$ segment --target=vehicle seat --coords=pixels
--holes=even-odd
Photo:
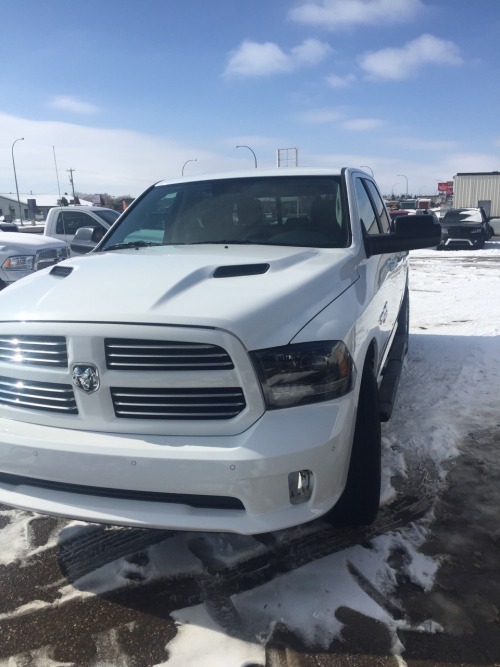
[[[232,214],[232,206],[230,202],[215,198],[206,204],[201,214],[202,231],[200,233],[200,240],[209,241],[217,241],[230,240],[235,238],[235,227]]]
[[[261,200],[244,196],[238,199],[236,203],[236,211],[238,226],[247,228],[262,225],[264,221],[263,210]]]
[[[323,233],[333,245],[343,245],[345,240],[344,235],[336,216],[336,203],[333,199],[329,199],[318,198],[313,201],[311,208],[311,227],[314,231]]]

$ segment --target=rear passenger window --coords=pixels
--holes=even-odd
[[[390,221],[382,199],[378,191],[373,182],[367,180],[365,183],[368,190],[370,194],[378,215],[380,223],[382,228],[382,232],[386,233],[390,233]]]
[[[358,211],[362,223],[366,232],[371,235],[380,233],[376,212],[365,188],[364,181],[359,178],[355,178],[355,188]]]

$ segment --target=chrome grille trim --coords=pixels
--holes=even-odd
[[[113,339],[108,338],[104,340],[107,368],[112,370],[165,371],[171,370],[182,371],[225,370],[234,368],[233,362],[227,352],[221,347],[209,344],[166,341],[123,339]]]
[[[34,366],[44,366],[66,368],[68,364],[66,341],[64,337],[50,336],[33,336],[21,335],[19,336],[0,336],[0,362],[14,363],[18,364]]]
[[[35,256],[35,269],[36,271],[53,265],[59,262],[61,258],[58,254],[58,250],[56,248],[43,250],[38,251]]]
[[[164,389],[122,388],[111,388],[111,394],[116,417],[138,419],[189,420],[221,420],[234,418],[247,406],[241,388],[228,387],[226,388],[212,388],[202,389],[198,388]]]
[[[18,408],[23,408],[47,411],[63,414],[78,414],[73,388],[69,385],[31,381],[8,377],[0,376],[0,404]]]

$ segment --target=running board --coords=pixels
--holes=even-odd
[[[379,387],[379,414],[381,422],[387,422],[391,417],[396,397],[398,385],[402,370],[404,358],[408,348],[408,341],[406,335],[399,335],[394,338],[389,354],[388,361],[383,373],[382,381]]]

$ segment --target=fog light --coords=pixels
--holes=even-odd
[[[301,504],[306,502],[311,498],[313,487],[313,475],[311,471],[307,470],[302,470],[288,474],[289,494],[291,504]]]

